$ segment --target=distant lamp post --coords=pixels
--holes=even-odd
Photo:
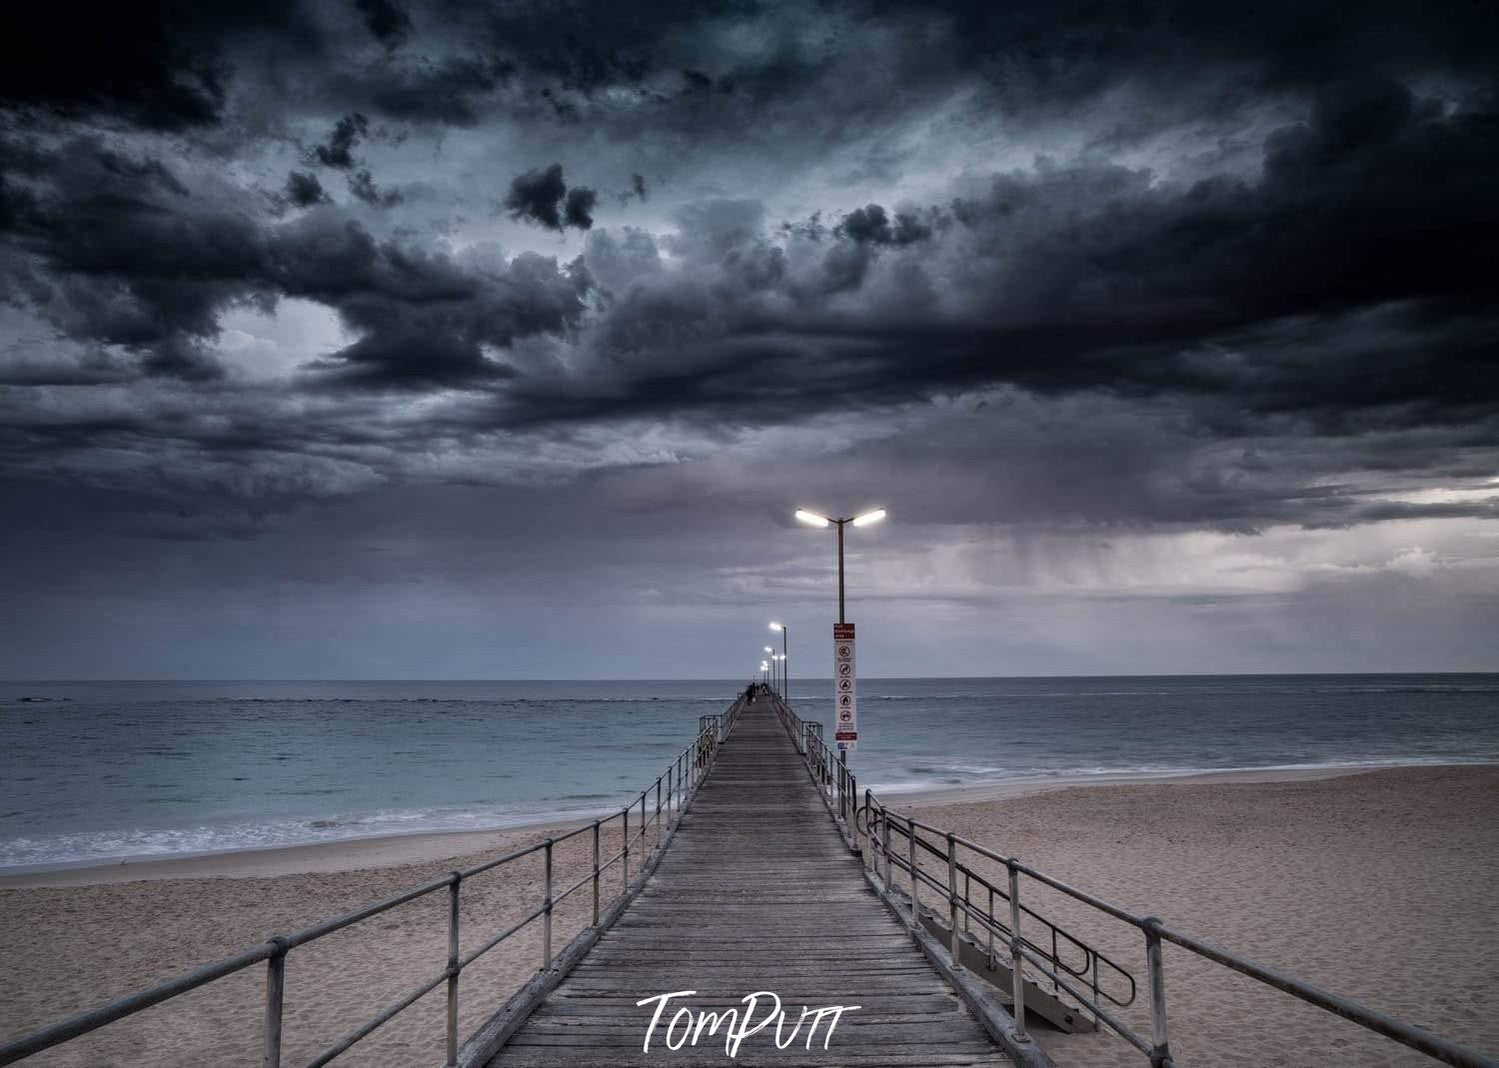
[[[781,656],[782,664],[782,699],[789,704],[789,668],[787,664],[788,654],[788,636],[789,626],[776,622],[771,622],[768,627],[773,631],[779,631],[783,639],[783,651]]]
[[[760,667],[764,677],[763,680],[768,687],[769,684],[769,665],[768,661],[762,660]]]
[[[771,667],[771,681],[772,689],[775,688],[776,679],[775,675],[776,667],[775,668],[776,659],[774,651],[770,645],[763,648]]]

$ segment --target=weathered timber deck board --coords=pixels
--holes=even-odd
[[[1009,1065],[1009,1061],[868,887],[768,701],[747,707],[656,869],[632,905],[489,1062],[491,1068],[551,1068],[558,1065],[661,1066],[749,1065],[891,1068]],[[776,1049],[773,1026],[745,1039],[734,1062],[726,1057],[722,1032],[671,1052],[662,1044],[664,1025],[679,1004],[694,1010],[742,1009],[743,996],[761,990],[778,993],[787,1012],[787,1034],[805,1006],[862,1005],[840,1019],[828,1049],[823,1050],[824,1023],[808,1051],[801,1036],[785,1050]],[[698,993],[670,1002],[647,1053],[641,1050],[654,1006],[636,1007],[640,999],[686,988]]]

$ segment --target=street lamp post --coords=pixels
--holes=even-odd
[[[795,513],[795,519],[812,526],[824,528],[834,524],[837,530],[839,623],[845,623],[844,543],[844,528],[848,523],[859,528],[882,520],[887,514],[884,509],[875,509],[853,517],[831,518],[799,508]]]
[[[782,700],[789,704],[790,699],[789,694],[788,641],[789,627],[785,624],[773,622],[768,627],[773,631],[779,631],[783,637],[782,668]]]
[[[830,525],[836,526],[838,553],[838,581],[839,623],[845,623],[844,542],[844,527],[849,524],[859,528],[885,519],[887,512],[883,509],[875,509],[852,517],[832,518],[804,509],[797,509],[794,514],[797,520],[814,527],[825,528]],[[847,764],[847,749],[839,749],[840,763]]]
[[[764,649],[771,667],[771,681],[773,690],[777,681],[775,673],[776,657],[772,646],[765,646]]]

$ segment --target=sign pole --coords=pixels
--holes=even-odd
[[[838,622],[842,623],[846,622],[845,613],[844,564],[844,527],[847,520],[836,520],[837,528],[838,562],[839,617]]]
[[[838,669],[837,640],[839,629],[846,626],[844,566],[844,528],[848,519],[836,520],[837,528],[838,566],[839,624],[835,629],[835,673]],[[839,690],[839,701],[837,705],[838,720],[835,724],[835,740],[843,740],[843,720],[842,691]],[[848,633],[850,655],[848,660],[849,682],[852,686],[853,660],[852,655],[853,627],[849,626]],[[848,749],[844,746],[839,746],[839,764],[846,767]],[[857,734],[855,726],[850,740],[856,744]],[[849,699],[853,708],[854,696],[850,689]],[[835,680],[835,686],[842,685]]]

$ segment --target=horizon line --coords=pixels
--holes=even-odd
[[[738,682],[733,676],[652,677],[243,677],[89,677],[67,678],[0,678],[0,685],[35,684],[132,683],[538,683]],[[1153,678],[1245,678],[1443,675],[1499,675],[1499,667],[1491,670],[1474,669],[1355,671],[1230,671],[1090,673],[1062,674],[950,675],[864,675],[862,681],[978,680]],[[803,678],[807,681],[831,681],[831,676],[810,675]]]

